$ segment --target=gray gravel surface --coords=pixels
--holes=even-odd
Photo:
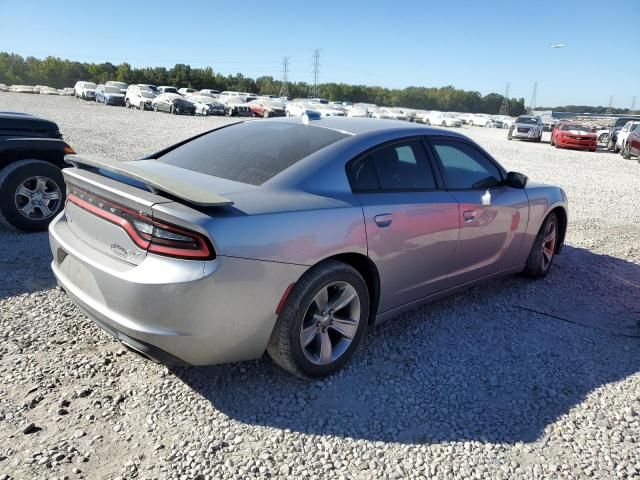
[[[46,234],[27,235],[0,229],[0,478],[168,479],[262,478],[357,479],[404,478],[501,479],[526,478],[640,478],[640,216],[638,212],[640,165],[610,153],[562,151],[549,147],[547,133],[542,144],[507,141],[505,131],[465,127],[463,131],[478,141],[508,168],[528,174],[532,180],[562,185],[570,199],[570,224],[566,248],[546,280],[534,282],[517,277],[504,278],[417,310],[370,331],[348,367],[328,380],[306,383],[283,373],[268,360],[201,368],[167,368],[136,357],[98,329],[53,285]],[[69,98],[0,93],[0,110],[14,109],[38,114],[58,122],[67,140],[80,152],[130,159],[229,120],[216,118],[179,117],[98,105]]]

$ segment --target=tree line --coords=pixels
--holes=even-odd
[[[98,83],[114,80],[130,84],[143,83],[200,89],[204,88],[250,92],[263,95],[280,93],[283,82],[270,76],[264,76],[254,79],[241,74],[225,75],[214,72],[211,67],[195,68],[185,64],[176,64],[173,68],[157,67],[134,68],[128,62],[115,65],[109,62],[101,63],[90,63],[73,61],[50,56],[43,59],[24,57],[14,53],[0,52],[0,83],[11,84],[45,85],[60,88],[73,86],[78,80],[86,80]],[[431,110],[498,114],[504,99],[503,95],[492,93],[482,96],[480,92],[457,89],[452,86],[438,87],[421,87],[413,86],[402,89],[392,89],[375,86],[353,85],[342,83],[324,83],[319,86],[320,95],[332,101],[346,101],[372,103],[379,105]],[[289,96],[295,98],[307,98],[311,86],[305,82],[288,82],[287,87]],[[525,113],[525,98],[510,98],[509,103],[509,113],[515,116]]]

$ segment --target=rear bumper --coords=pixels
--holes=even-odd
[[[123,262],[97,250],[77,237],[69,228],[62,212],[49,226],[50,244],[53,255],[52,269],[58,283],[76,305],[95,323],[131,348],[154,360],[171,364],[203,365],[260,358],[264,352],[276,319],[275,309],[288,286],[296,281],[306,268],[301,266],[229,257],[221,257],[207,262],[172,259],[150,254],[137,266]]]

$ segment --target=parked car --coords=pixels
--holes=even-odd
[[[225,106],[225,111],[228,116],[253,116],[250,106],[246,103],[244,99],[246,97],[238,96],[224,97],[220,96],[218,100]]]
[[[146,358],[168,363],[198,365],[258,359],[267,351],[277,365],[300,377],[322,377],[338,371],[356,351],[369,325],[393,318],[422,304],[506,274],[522,273],[534,278],[546,277],[563,245],[567,223],[567,197],[561,188],[527,182],[526,175],[507,171],[473,140],[450,131],[435,131],[413,123],[330,117],[306,123],[295,118],[240,122],[197,136],[135,162],[68,155],[74,167],[63,170],[69,192],[64,215],[57,216],[49,229],[53,273],[65,293],[97,325]]]
[[[15,228],[26,231],[45,231],[49,223],[63,208],[65,196],[65,186],[60,168],[65,166],[64,155],[76,153],[63,139],[58,127],[54,122],[23,113],[11,112],[0,112],[0,221]]]
[[[193,93],[196,93],[197,91],[196,89],[190,88],[182,87],[184,88],[179,88],[177,93],[178,93],[183,96],[187,96]]]
[[[609,133],[609,137],[607,143],[607,148],[610,152],[614,150],[617,142],[617,137],[618,133],[624,126],[627,122],[632,121],[638,120],[638,117],[635,118],[631,117],[623,117],[619,118],[616,118],[613,124],[610,128]]]
[[[364,106],[359,104],[355,104],[351,106],[351,107],[347,112],[347,116],[352,117],[369,117],[369,113],[368,109]]]
[[[59,95],[59,94],[58,90],[52,87],[44,86],[46,87],[41,87],[40,91],[38,92],[42,95]]]
[[[280,117],[285,116],[285,105],[278,101],[273,100],[269,98],[257,99],[252,101],[247,104],[249,107],[253,115],[266,118],[273,117]]]
[[[107,81],[104,86],[109,86],[118,88],[123,95],[126,95],[127,90],[129,85],[128,84],[124,82],[114,81]]]
[[[493,115],[492,118],[494,122],[494,126],[498,128],[503,128],[507,129],[511,127],[515,121],[516,119],[513,117],[508,116],[504,115]]]
[[[320,112],[316,108],[317,104],[309,104],[304,101],[295,101],[295,100],[288,103],[285,108],[285,116],[302,116],[311,112],[316,115],[320,115]]]
[[[213,89],[202,89],[198,92],[201,94],[210,95],[216,97],[220,94],[220,91]]]
[[[9,87],[6,84],[0,83],[0,92],[5,92],[9,91]]]
[[[187,100],[195,105],[195,113],[201,115],[225,115],[225,106],[212,97],[202,94],[191,95]]]
[[[474,115],[470,113],[463,113],[458,116],[458,117],[462,122],[465,125],[470,125],[471,123],[471,121]]]
[[[473,114],[470,120],[470,125],[477,126],[485,127],[489,127],[493,126],[493,121],[491,117],[489,115],[485,114]]]
[[[163,93],[154,98],[151,103],[151,107],[155,112],[162,111],[174,114],[182,114],[195,115],[196,111],[196,108],[194,104],[179,94],[173,93]]]
[[[617,134],[616,144],[613,151],[617,153],[624,149],[625,144],[629,135],[640,123],[640,118],[639,120],[631,121],[627,122]]]
[[[75,94],[75,89],[70,87],[65,87],[67,88],[59,89],[58,90],[60,96],[74,96]]]
[[[76,98],[81,98],[85,100],[95,100],[95,91],[97,87],[96,83],[85,81],[79,81],[74,85],[75,94]]]
[[[640,126],[637,126],[629,135],[626,140],[625,145],[622,151],[623,158],[627,159],[631,159],[632,156],[639,157],[638,161],[640,164]]]
[[[130,85],[125,96],[125,104],[126,108],[134,107],[144,111],[152,108],[152,101],[158,96],[147,86],[149,85]]]
[[[532,140],[538,142],[542,140],[543,126],[542,121],[540,117],[534,116],[524,115],[517,117],[513,125],[508,129],[508,133],[507,137],[509,141],[514,138],[519,139]]]
[[[172,93],[179,94],[179,92],[177,88],[172,86],[159,86],[158,89],[158,94],[165,93]]]
[[[346,110],[340,107],[329,104],[317,103],[313,103],[315,104],[310,104],[314,107],[312,109],[320,113],[321,117],[338,116],[346,116]]]
[[[20,93],[28,93],[33,94],[34,92],[34,88],[33,86],[23,85],[11,85],[8,89],[9,92]]]
[[[462,121],[458,118],[451,114],[438,111],[430,111],[425,115],[421,117],[426,125],[430,125],[448,127],[462,127]]]
[[[555,126],[552,132],[550,145],[559,148],[570,148],[588,150],[595,152],[597,148],[597,138],[595,133],[593,133],[589,127],[573,122],[558,122]]]
[[[96,93],[95,98],[96,102],[100,102],[106,105],[114,105],[123,106],[125,103],[125,96],[118,87],[110,85],[105,85],[101,84],[96,87]]]

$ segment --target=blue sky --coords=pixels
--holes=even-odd
[[[613,94],[615,107],[629,107],[634,94],[639,97],[635,105],[640,105],[640,0],[616,0],[612,5],[602,0],[526,1],[457,0],[452,2],[408,0],[380,1],[323,0],[319,2],[291,1],[172,1],[154,0],[132,1],[52,1],[0,0],[0,50],[41,57],[51,55],[83,61],[120,63],[126,61],[136,66],[171,66],[176,63],[210,67],[224,74],[239,72],[252,77],[268,74],[279,78],[282,56],[290,56],[290,80],[311,81],[311,51],[321,49],[320,82],[330,81],[396,87],[453,85],[458,88],[503,93],[507,81],[511,84],[510,96],[526,98],[528,104],[534,80],[539,82],[537,104],[548,106],[571,104],[606,105]],[[550,49],[552,43],[566,43],[563,49]]]

